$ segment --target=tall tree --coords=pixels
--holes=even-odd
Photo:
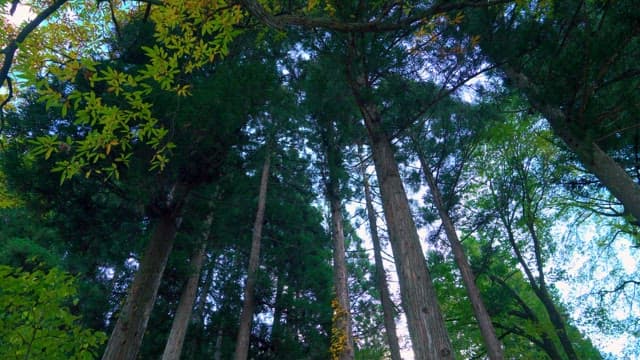
[[[245,287],[243,304],[238,333],[234,358],[237,360],[242,360],[247,359],[250,344],[249,340],[251,329],[251,325],[255,308],[255,289],[257,278],[257,273],[260,261],[260,250],[267,192],[271,159],[270,149],[266,146],[264,163],[262,169],[260,184],[259,188],[258,203],[252,235],[251,247]]]
[[[367,94],[371,93],[375,76],[359,66],[366,61],[365,55],[359,48],[367,45],[358,41],[359,36],[351,35],[347,45],[348,52],[347,63],[348,79],[355,99],[364,119],[370,142],[391,243],[397,267],[403,306],[408,322],[414,352],[416,359],[449,359],[453,354],[441,311],[427,267],[414,220],[412,216],[407,197],[398,168],[389,136],[383,129],[382,118],[379,107]]]
[[[206,218],[203,225],[201,244],[194,251],[189,262],[191,269],[180,298],[172,324],[172,325],[162,357],[162,360],[176,360],[180,359],[190,319],[191,319],[202,269],[206,256],[206,248],[213,221],[213,214],[210,213]]]
[[[543,209],[549,209],[552,205],[549,201],[558,174],[552,160],[553,152],[544,150],[543,140],[538,138],[538,157],[535,149],[531,145],[536,139],[527,141],[520,126],[525,126],[526,120],[520,119],[521,123],[517,125],[508,122],[501,126],[497,154],[506,161],[492,167],[489,171],[491,178],[489,182],[494,209],[503,227],[506,240],[523,271],[535,295],[539,298],[545,309],[567,357],[571,359],[578,358],[568,332],[566,321],[555,305],[547,280],[544,267],[551,241],[549,225],[544,221]],[[510,134],[510,139],[503,138]]]
[[[501,343],[497,337],[488,312],[478,289],[475,283],[475,276],[468,261],[464,250],[456,231],[454,223],[450,216],[447,208],[425,155],[421,149],[417,149],[419,161],[427,184],[434,200],[434,204],[439,214],[448,240],[456,262],[461,273],[463,282],[466,289],[482,334],[486,345],[488,354],[490,359],[500,359],[504,358]],[[412,137],[411,138],[417,148],[418,138]]]
[[[557,136],[575,155],[586,169],[594,174],[599,180],[622,205],[624,215],[630,215],[637,221],[640,217],[640,186],[634,170],[638,165],[627,161],[636,150],[627,144],[632,143],[638,122],[627,112],[638,103],[637,93],[626,90],[638,87],[639,76],[634,61],[640,52],[638,19],[629,12],[634,3],[628,1],[606,2],[588,2],[575,0],[562,2],[536,2],[520,4],[513,8],[496,8],[491,11],[480,11],[469,17],[470,32],[479,34],[481,47],[491,62],[499,64],[508,86],[516,88],[526,96],[532,108],[544,116]]]
[[[382,249],[378,233],[377,218],[375,209],[373,205],[373,198],[366,170],[366,162],[360,152],[360,162],[365,199],[366,210],[369,227],[369,231],[373,245],[375,266],[375,276],[378,290],[380,294],[380,299],[382,306],[387,340],[390,350],[392,360],[401,360],[400,348],[396,329],[395,316],[395,305],[392,301],[382,258]]]
[[[102,358],[105,360],[110,359],[136,359],[156,297],[160,283],[180,222],[180,212],[185,200],[188,191],[182,183],[173,188],[167,196],[166,211],[161,214],[153,234],[148,244],[124,305],[121,311]]]

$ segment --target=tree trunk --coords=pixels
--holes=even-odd
[[[319,120],[319,124],[328,171],[328,178],[325,183],[327,199],[330,205],[333,249],[333,274],[335,297],[332,303],[333,312],[330,350],[332,360],[351,360],[355,357],[354,352],[348,285],[348,277],[344,228],[344,220],[342,214],[339,171],[342,167],[341,150],[336,142],[336,136],[333,120],[325,121]]]
[[[507,231],[507,238],[513,250],[520,265],[523,269],[532,289],[534,293],[543,304],[563,348],[568,358],[574,360],[578,358],[574,350],[565,328],[564,321],[558,312],[546,288],[543,276],[537,281],[518,246],[515,237],[511,224],[502,214],[501,219]],[[538,242],[536,233],[529,233],[534,237],[534,241]],[[537,254],[539,250],[534,244],[534,250]],[[539,264],[539,269],[542,269],[542,264]]]
[[[439,214],[448,239],[457,265],[461,273],[462,279],[468,294],[474,314],[480,328],[481,334],[484,340],[488,355],[490,359],[495,360],[504,359],[501,341],[497,337],[490,317],[486,309],[478,288],[475,282],[475,276],[468,261],[461,243],[455,230],[454,224],[442,199],[441,193],[433,176],[430,167],[423,154],[419,149],[417,140],[411,136],[427,183],[433,197],[434,202]]]
[[[205,228],[202,235],[202,243],[194,253],[190,259],[191,272],[181,295],[179,302],[162,358],[162,360],[179,360],[182,350],[186,334],[192,314],[193,309],[198,287],[203,263],[205,258],[206,243],[210,232],[213,219],[213,215],[209,214],[204,223]]]
[[[391,144],[382,127],[379,109],[363,94],[371,90],[363,74],[351,74],[347,75],[356,101],[363,116],[371,144],[374,162],[380,188],[385,216],[397,269],[402,300],[402,305],[405,312],[416,360],[453,359],[453,350],[447,332],[442,314],[421,246],[416,226],[412,217],[407,196],[400,176],[398,167]],[[353,43],[351,52],[356,52]]]
[[[260,185],[258,201],[258,207],[254,224],[247,276],[245,289],[243,306],[240,318],[239,331],[237,337],[234,359],[238,360],[246,360],[248,356],[251,326],[255,305],[254,295],[260,256],[260,248],[261,236],[264,218],[268,180],[270,167],[270,154],[267,149],[267,152],[263,166]]]
[[[221,360],[222,352],[222,342],[224,333],[223,330],[224,326],[224,322],[222,320],[221,322],[218,329],[215,343],[215,349],[213,357],[214,360]]]
[[[270,337],[271,344],[270,345],[267,354],[267,359],[273,359],[278,353],[281,341],[280,342],[281,335],[282,337],[281,323],[283,308],[281,304],[284,288],[284,276],[281,268],[276,280],[276,290],[274,302],[273,316],[273,320]]]
[[[207,300],[208,293],[211,288],[213,281],[214,275],[216,270],[215,265],[215,261],[211,261],[212,266],[206,271],[206,275],[203,286],[200,289],[200,297],[198,298],[198,302],[196,306],[196,316],[192,317],[193,322],[197,324],[202,327],[204,327],[205,311]]]
[[[171,252],[178,226],[180,221],[179,214],[181,206],[175,204],[180,204],[185,197],[181,197],[178,201],[174,200],[170,206],[171,210],[162,214],[142,258],[124,305],[121,311],[102,358],[104,360],[135,360],[137,356],[157,294],[158,290],[168,258]],[[185,195],[179,192],[177,196]]]
[[[371,237],[374,249],[374,257],[376,269],[376,280],[378,288],[380,292],[380,298],[383,310],[383,315],[386,333],[392,360],[401,360],[400,348],[396,330],[394,305],[390,295],[381,254],[381,246],[377,226],[377,221],[370,188],[364,164],[361,158],[364,190],[367,213]]]
[[[570,150],[574,152],[586,169],[595,175],[600,181],[623,205],[626,213],[632,214],[636,222],[640,222],[640,187],[618,163],[601,149],[595,142],[578,135],[571,129],[570,120],[562,110],[536,100],[540,91],[526,76],[505,64],[504,69],[506,74],[518,88],[524,91],[533,107],[542,113],[550,124],[555,134],[563,140]]]
[[[328,195],[331,209],[333,249],[333,265],[335,297],[333,305],[333,321],[331,339],[331,345],[332,359],[341,360],[350,360],[354,358],[354,351],[351,324],[350,304],[348,290],[348,280],[345,241],[343,225],[342,207],[339,199],[337,195],[338,188],[336,179],[331,179],[330,181],[332,190],[328,191]]]
[[[571,360],[577,360],[577,355],[570,340],[566,329],[565,322],[555,305],[550,293],[549,293],[544,275],[544,265],[542,255],[542,246],[533,222],[533,218],[529,217],[526,220],[527,224],[527,228],[531,236],[534,243],[534,250],[537,269],[538,267],[538,279],[537,286],[532,284],[534,291],[543,304],[563,348],[567,356]]]

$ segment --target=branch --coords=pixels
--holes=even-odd
[[[636,286],[640,286],[640,281],[636,280],[626,280],[621,283],[613,289],[611,290],[601,290],[597,292],[598,295],[603,296],[607,294],[616,293],[622,290],[628,285],[632,284]]]
[[[270,13],[256,0],[238,0],[238,3],[242,5],[250,14],[266,25],[275,29],[282,30],[288,26],[299,26],[305,28],[322,28],[342,32],[382,32],[399,30],[422,20],[442,13],[469,8],[476,8],[511,3],[513,0],[500,0],[449,2],[441,2],[423,10],[417,12],[410,16],[405,17],[393,22],[388,22],[383,20],[368,22],[345,22],[338,19],[325,17],[313,17],[298,15],[285,14],[276,16]]]
[[[17,51],[18,45],[25,41],[28,36],[45,20],[55,12],[69,0],[57,0],[39,14],[20,31],[16,38],[12,41],[3,49],[0,52],[4,53],[5,57],[1,68],[0,69],[0,87],[4,85],[8,78],[8,74],[12,64],[15,53]]]

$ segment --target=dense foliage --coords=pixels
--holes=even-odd
[[[415,359],[574,359],[633,358],[640,355],[639,320],[640,128],[638,109],[640,26],[636,1],[392,1],[166,0],[160,1],[0,0],[0,357],[10,359],[153,359],[398,359],[413,355]],[[36,14],[21,23],[13,15],[24,9]]]

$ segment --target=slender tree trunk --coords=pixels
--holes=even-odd
[[[193,309],[198,287],[203,263],[206,256],[206,243],[210,232],[213,219],[213,215],[209,214],[205,220],[204,225],[205,228],[202,235],[202,243],[193,254],[190,261],[191,271],[180,298],[179,302],[162,358],[162,360],[179,360],[181,355],[185,337],[192,314]]]
[[[179,214],[185,191],[176,185],[171,196],[182,198],[172,201],[170,208],[173,209],[162,214],[142,258],[127,297],[109,341],[102,359],[107,360],[134,360],[137,356],[157,294],[161,279],[169,256],[171,252],[178,226],[180,221]]]
[[[408,200],[391,144],[382,127],[380,113],[376,105],[365,95],[370,89],[364,74],[355,74],[349,73],[348,78],[357,103],[363,116],[371,144],[374,162],[380,188],[385,216],[397,269],[402,300],[402,305],[405,312],[416,360],[453,359],[453,350],[447,332],[444,320],[421,246],[416,226],[411,213]],[[350,51],[356,52],[355,46],[352,42]]]
[[[262,230],[264,219],[268,180],[270,168],[270,154],[267,149],[267,154],[263,166],[260,185],[258,201],[258,207],[253,229],[252,241],[247,274],[247,279],[244,294],[244,299],[243,306],[240,318],[239,330],[237,338],[234,358],[237,360],[247,360],[250,343],[251,324],[255,307],[255,301],[254,296],[260,257],[260,247]]]
[[[281,268],[276,280],[276,290],[274,303],[273,316],[273,322],[270,336],[271,344],[268,350],[267,355],[267,359],[272,359],[277,356],[280,345],[281,331],[282,307],[281,302],[284,289],[283,272]]]
[[[546,310],[550,320],[554,327],[556,333],[565,352],[570,360],[577,360],[578,358],[571,341],[566,330],[565,321],[559,312],[548,290],[543,270],[544,266],[542,256],[542,246],[531,217],[526,220],[528,230],[534,243],[534,252],[539,275],[538,276],[537,286],[532,284],[536,294],[543,304]]]
[[[211,268],[206,271],[206,276],[203,285],[200,290],[200,296],[197,303],[196,308],[196,313],[192,320],[200,326],[204,326],[205,310],[207,299],[208,293],[212,285],[215,272],[215,262],[212,262]]]
[[[215,349],[213,357],[214,360],[221,360],[222,352],[222,346],[224,323],[225,322],[221,321],[220,326],[217,332],[215,344]]]
[[[479,326],[481,334],[484,340],[488,355],[490,359],[495,360],[503,359],[504,357],[501,343],[497,336],[490,317],[486,309],[478,288],[475,282],[475,276],[468,261],[461,243],[455,230],[455,226],[442,199],[442,195],[432,174],[430,167],[418,145],[417,139],[412,137],[413,142],[427,183],[433,197],[434,203],[438,211],[455,259],[457,265],[461,273],[462,279],[471,303],[474,314]]]
[[[336,136],[334,128],[334,122],[330,120],[319,123],[326,160],[326,165],[328,169],[328,178],[325,183],[327,199],[330,205],[333,249],[333,274],[335,297],[332,303],[333,312],[330,351],[332,360],[351,360],[355,357],[354,352],[348,285],[348,277],[344,231],[344,220],[342,214],[339,173],[342,166],[339,144],[336,143]]]
[[[503,214],[501,217],[507,231],[507,237],[519,263],[522,267],[534,293],[543,304],[563,348],[568,358],[572,360],[578,359],[574,350],[565,328],[564,321],[558,312],[553,301],[544,284],[544,277],[537,281],[518,246],[515,237],[511,224]],[[535,237],[534,233],[530,233]]]
[[[571,121],[563,111],[537,100],[540,91],[526,76],[507,65],[502,68],[515,85],[527,94],[530,102],[535,108],[543,114],[550,124],[555,134],[563,140],[570,150],[576,154],[586,169],[595,175],[600,181],[623,205],[625,210],[635,218],[636,222],[640,222],[640,187],[618,163],[601,149],[596,143],[583,136],[579,136],[571,127]]]
[[[333,320],[331,341],[332,359],[339,360],[350,360],[354,358],[353,335],[352,337],[350,306],[348,288],[348,280],[345,241],[344,235],[342,209],[341,204],[336,192],[339,191],[335,179],[329,181],[333,189],[327,193],[332,195],[328,195],[331,209],[333,249],[333,265],[335,297],[333,307]]]
[[[376,269],[375,275],[378,288],[380,292],[380,298],[383,310],[383,315],[386,333],[392,360],[402,360],[400,350],[396,329],[394,305],[390,295],[381,254],[381,246],[378,234],[377,221],[370,188],[363,160],[361,157],[362,172],[366,206],[371,238],[373,243],[374,251],[374,257]]]

